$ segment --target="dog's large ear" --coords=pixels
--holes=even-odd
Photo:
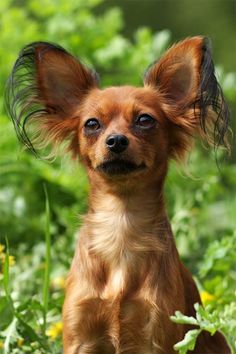
[[[43,146],[50,142],[57,143],[65,140],[69,140],[69,149],[76,147],[76,141],[78,122],[76,115],[76,111],[87,93],[98,84],[97,74],[87,68],[79,61],[59,46],[50,43],[40,42],[36,42],[25,47],[21,52],[15,64],[11,75],[8,81],[6,93],[7,109],[13,121],[18,137],[24,144],[35,152],[35,146]]]
[[[211,52],[208,40],[202,37],[193,37],[178,43],[170,48],[159,61],[155,63],[147,70],[144,80],[144,84],[152,87],[158,90],[163,110],[170,123],[170,155],[179,159],[190,149],[192,141],[192,137],[198,134],[202,136],[212,145],[217,148],[220,144],[228,147],[226,133],[228,129],[229,117],[229,111],[224,99],[222,91],[215,77],[214,68]]]

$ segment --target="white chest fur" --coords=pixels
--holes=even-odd
[[[108,263],[113,271],[114,282],[117,284],[119,279],[124,279],[124,274],[127,269],[129,264],[135,262],[135,259],[142,253],[150,251],[159,250],[163,247],[158,236],[159,232],[163,226],[158,221],[157,212],[152,205],[147,205],[146,208],[138,204],[129,204],[111,195],[110,196],[99,200],[97,209],[95,204],[94,210],[87,215],[86,219],[87,227],[87,231],[90,237],[89,247],[90,251],[100,256],[102,260]]]

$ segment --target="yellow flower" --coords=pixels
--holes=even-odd
[[[15,264],[15,257],[11,255],[9,255],[9,266],[14,266]],[[0,260],[1,258],[2,263],[4,263],[6,259],[6,255],[5,253],[1,253],[0,256]]]
[[[3,349],[4,347],[4,342],[0,340],[0,349]]]
[[[62,334],[62,322],[56,322],[56,323],[51,325],[47,331],[46,334],[46,335],[51,338],[50,339],[54,340],[59,336]]]
[[[214,296],[206,291],[202,291],[200,294],[201,299],[203,304],[207,304],[205,303],[210,302],[215,299],[215,296]]]
[[[17,345],[18,347],[22,347],[22,346],[24,343],[24,339],[22,338],[18,338],[17,341]]]
[[[0,254],[2,254],[4,252],[5,248],[6,247],[2,244],[0,244]]]
[[[15,264],[15,257],[11,255],[9,257],[9,264],[10,266],[14,266]]]
[[[5,253],[0,253],[0,262],[3,264],[5,260],[6,256]]]
[[[58,276],[52,279],[52,287],[58,289],[64,289],[65,287],[65,277],[61,276]]]

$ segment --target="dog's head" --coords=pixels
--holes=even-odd
[[[192,145],[193,137],[199,135],[204,137],[215,146],[227,144],[225,138],[228,125],[229,113],[220,87],[215,77],[211,53],[207,41],[201,37],[193,37],[180,42],[169,49],[158,62],[152,64],[145,74],[143,87],[122,86],[100,89],[97,74],[85,66],[61,47],[42,42],[34,43],[24,48],[20,54],[8,83],[7,98],[9,112],[13,120],[19,138],[34,151],[36,145],[42,146],[49,143],[56,144],[67,141],[67,148],[83,162],[90,174],[97,174],[106,179],[124,179],[131,174],[137,177],[165,175],[167,163],[170,158],[181,160]]]

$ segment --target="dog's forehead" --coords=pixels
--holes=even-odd
[[[155,89],[148,87],[144,87],[124,86],[119,86],[115,87],[111,87],[100,90],[99,91],[100,98],[103,100],[108,100],[113,102],[114,103],[121,103],[130,102],[134,101],[147,102],[147,103],[157,99],[157,93]]]
[[[146,108],[155,109],[159,106],[160,102],[160,96],[154,88],[149,87],[118,86],[120,87],[111,87],[103,89],[94,89],[87,97],[84,107],[86,110],[91,108],[91,109],[100,111],[117,112],[127,110],[144,109]]]

